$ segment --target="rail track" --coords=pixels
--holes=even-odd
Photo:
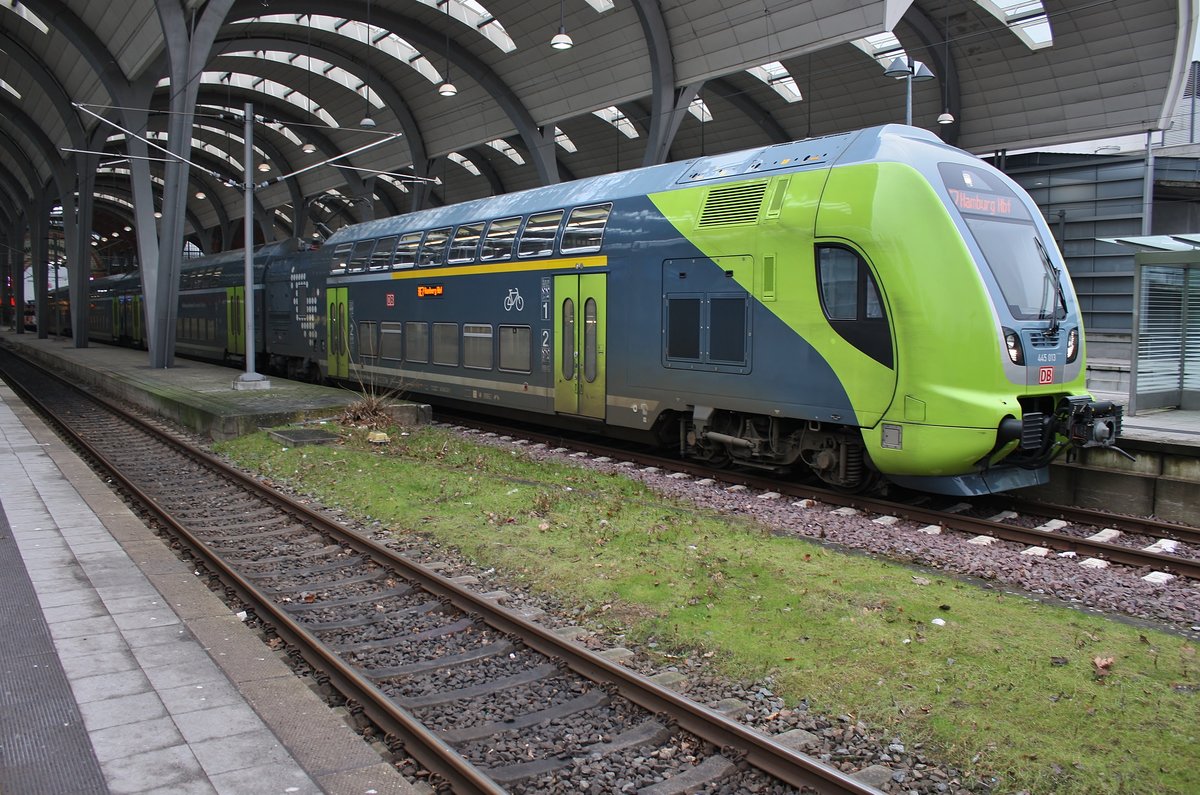
[[[459,793],[579,792],[579,776],[624,775],[622,790],[654,795],[720,787],[721,791],[871,793],[877,790],[644,677],[501,604],[503,594],[482,594],[349,529],[228,466],[167,430],[67,385],[10,352],[1,351],[0,368],[6,381],[119,484],[128,496],[153,515],[226,592],[309,664],[318,682],[334,687],[354,713],[361,713],[383,732],[389,747],[416,759],[436,786]]]
[[[700,478],[714,479],[731,486],[739,485],[797,500],[811,500],[846,510],[917,523],[921,532],[938,533],[949,531],[967,534],[975,544],[991,544],[995,539],[1025,545],[1027,555],[1065,554],[1078,557],[1083,566],[1100,569],[1112,563],[1147,569],[1151,581],[1162,581],[1178,576],[1200,581],[1200,528],[1091,509],[1031,502],[1009,494],[966,502],[915,494],[906,499],[884,499],[865,494],[853,494],[785,480],[776,476],[729,469],[714,470],[698,464],[585,439],[543,434],[525,428],[519,429],[457,414],[445,416],[448,423],[483,433],[516,434],[529,441],[555,446],[560,445],[594,456],[615,458]]]

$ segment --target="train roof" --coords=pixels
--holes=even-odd
[[[426,229],[622,199],[718,181],[730,181],[786,171],[826,169],[836,164],[888,160],[910,161],[924,159],[920,152],[937,148],[969,158],[973,156],[949,146],[927,130],[903,125],[885,125],[856,131],[619,172],[450,205],[343,227],[324,243],[331,245],[381,237],[408,229]]]

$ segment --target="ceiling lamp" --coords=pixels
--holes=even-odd
[[[564,4],[565,0],[560,0],[560,25],[557,34],[550,40],[551,47],[557,50],[563,50],[570,49],[573,45],[573,40],[567,33],[565,29],[564,16]]]
[[[366,100],[366,112],[362,120],[359,122],[359,126],[364,129],[373,129],[377,126],[375,121],[371,116],[370,89],[365,80],[362,86],[365,102]],[[367,0],[367,4],[366,33],[364,42],[368,48],[367,56],[369,69],[370,50],[373,46],[371,39],[371,1]]]
[[[446,41],[446,62],[445,79],[438,87],[438,93],[444,97],[450,97],[454,96],[458,93],[457,89],[451,81],[450,76],[450,47],[449,24],[447,22]],[[445,12],[448,19],[450,14],[449,7],[449,3],[447,3]]]
[[[306,154],[313,154],[317,149],[316,145],[309,141],[307,141],[301,145],[301,151]]]
[[[161,219],[162,215],[161,211],[155,211],[153,216],[157,219]]]
[[[937,121],[940,124],[945,125],[954,123],[955,119],[954,117],[947,108],[943,113],[938,116]]]
[[[269,163],[264,161],[259,163],[257,167],[258,171],[264,173],[269,172],[271,167]]]
[[[130,225],[126,225],[122,228],[127,232],[131,232],[132,231],[132,227]]]
[[[199,200],[203,200],[206,198],[206,194],[202,191],[197,191],[195,194],[195,198]]]

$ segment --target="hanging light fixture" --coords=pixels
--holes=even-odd
[[[265,173],[270,171],[271,167],[269,163],[265,161],[258,163],[257,168],[259,172]]]
[[[550,40],[551,47],[557,50],[563,50],[570,49],[573,45],[573,40],[567,33],[565,29],[564,14],[564,6],[565,0],[560,0],[560,25],[557,34]]]
[[[197,191],[195,194],[195,198],[199,200],[203,200],[206,198],[206,194],[202,191]]]
[[[449,11],[449,0],[447,0],[446,7],[446,15],[448,19],[446,34],[446,60],[445,79],[438,87],[438,93],[444,97],[451,97],[457,95],[457,87],[451,82],[450,75],[450,50]]]
[[[941,125],[946,125],[954,123],[955,119],[949,109],[948,102],[950,69],[949,50],[949,7],[947,5],[945,25],[945,50],[943,67],[944,111],[937,117],[937,123]]]
[[[370,99],[370,90],[365,80],[363,85],[364,93],[364,97],[366,101],[366,114],[360,122],[359,126],[366,129],[372,129],[376,127],[376,123],[371,116]],[[365,42],[368,47],[368,66],[370,49],[373,45],[371,41],[371,0],[367,0],[367,13]]]
[[[313,114],[312,101],[312,76],[311,53],[311,20],[312,14],[309,12],[307,22],[306,68],[307,74],[307,86],[306,95],[307,109],[310,116]],[[316,145],[306,138],[300,147],[303,154],[313,154],[316,150]]]

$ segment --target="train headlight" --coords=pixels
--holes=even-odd
[[[1013,364],[1018,365],[1024,364],[1024,359],[1023,350],[1019,335],[1014,331],[1005,327],[1003,331],[1008,356]]]
[[[1077,328],[1072,328],[1068,334],[1067,340],[1066,361],[1070,363],[1076,360],[1079,350],[1079,333]]]

